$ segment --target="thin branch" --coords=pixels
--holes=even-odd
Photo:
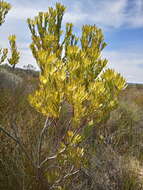
[[[40,135],[38,147],[38,167],[40,167],[41,154],[42,142],[44,133],[48,126],[49,127],[50,126],[53,121],[53,119],[50,123],[50,118],[47,118],[46,120],[43,128]]]
[[[67,146],[63,149],[57,154],[56,155],[45,158],[46,159],[42,161],[40,165],[41,168],[47,161],[55,159],[61,154],[65,152],[67,148]]]
[[[55,187],[64,180],[74,175],[75,175],[80,172],[80,168],[79,170],[77,170],[73,172],[71,172],[67,174],[58,180],[52,185],[50,189],[53,189],[51,188]]]
[[[18,139],[17,139],[14,137],[3,128],[0,126],[0,130],[4,133],[14,141],[18,144],[19,143]]]
[[[14,134],[17,139],[19,139],[17,133],[18,135],[17,129],[16,131],[17,126],[13,123],[12,122],[11,127],[13,130]]]
[[[78,173],[80,170],[77,170],[64,176],[63,179],[67,179],[67,178],[72,176]]]
[[[31,163],[35,168],[35,165],[30,156],[27,152],[24,147],[19,140],[19,139],[16,138],[11,135],[10,133],[0,126],[0,130],[10,138],[18,144],[21,149],[24,153],[27,158]]]

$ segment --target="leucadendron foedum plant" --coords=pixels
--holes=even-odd
[[[81,146],[82,136],[83,129],[92,123],[97,123],[103,120],[117,106],[119,92],[125,87],[126,83],[124,78],[118,73],[113,70],[106,67],[107,63],[107,60],[102,58],[101,53],[106,44],[103,37],[102,31],[94,25],[84,25],[82,28],[81,37],[77,37],[73,30],[73,23],[67,23],[64,32],[63,29],[62,22],[65,9],[63,5],[57,3],[55,9],[50,7],[47,12],[40,12],[33,20],[28,18],[28,23],[32,36],[32,42],[30,47],[40,69],[41,70],[39,78],[39,87],[33,94],[29,96],[29,102],[36,110],[47,117],[46,123],[40,135],[38,152],[39,152],[38,162],[40,168],[46,163],[49,165],[45,174],[47,177],[47,183],[51,189],[57,188],[62,189],[66,189],[71,182],[73,177],[84,167],[83,161],[84,155],[84,150]],[[42,144],[45,131],[51,131],[53,127],[59,134],[51,147],[49,147],[49,154],[47,158],[41,154],[42,150]],[[53,157],[53,152],[55,153]]]
[[[0,1],[0,26],[5,22],[5,18],[7,14],[11,8],[11,5],[8,3],[4,1]],[[8,52],[8,49],[6,48],[2,48],[4,49],[0,48],[0,64],[4,63],[5,59],[6,60]]]
[[[5,17],[11,8],[11,5],[9,3],[2,0],[0,2],[0,27],[5,21]]]
[[[14,35],[10,35],[9,38],[9,42],[11,50],[11,58],[8,59],[9,64],[13,67],[13,70],[15,68],[16,64],[18,64],[20,57],[20,53],[17,49],[16,40],[16,36]]]
[[[8,59],[9,64],[12,65],[13,68],[15,68],[15,66],[19,61],[20,56],[18,55],[20,54],[17,49],[16,42],[16,37],[15,35],[11,35],[10,37],[9,35],[9,42],[11,50],[11,58]],[[5,18],[11,8],[11,6],[8,2],[1,0],[0,3],[0,26],[5,22]],[[7,48],[0,48],[0,64],[4,63],[7,58],[8,50]]]

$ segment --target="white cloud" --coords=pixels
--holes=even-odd
[[[127,5],[127,0],[110,0],[108,1],[104,0],[100,3],[96,5],[95,3],[95,11],[93,15],[93,16],[88,17],[91,18],[93,22],[103,25],[111,27],[119,27],[123,24],[125,15],[124,16],[124,11]]]
[[[130,11],[125,14],[127,14],[126,21],[127,25],[129,25],[129,26],[134,28],[143,27],[143,1],[141,0],[135,0]]]
[[[29,64],[32,65],[37,69],[38,69],[38,67],[34,58],[33,57],[31,52],[30,49],[25,49],[21,51],[20,57],[20,61],[18,65],[17,66],[17,67],[21,67],[22,68],[27,65]]]
[[[128,27],[143,27],[143,0],[108,0],[104,0],[99,3],[98,5],[96,10],[95,8],[95,12],[93,20],[98,23],[104,25],[108,27],[109,26],[115,27],[115,28],[123,26]],[[95,6],[96,8],[96,4],[95,2]]]
[[[11,19],[18,20],[16,19],[26,20],[27,18],[36,16],[38,13],[38,12],[47,10],[44,8],[25,7],[17,5],[18,6],[14,6],[9,13],[7,17],[7,19]]]
[[[117,28],[122,26],[135,27],[143,27],[143,0],[99,0],[93,0],[87,1],[83,0],[79,1],[73,1],[73,3],[72,4],[66,1],[58,0],[67,5],[67,11],[64,17],[64,21],[67,22],[72,22],[78,24],[82,24],[87,22],[89,23],[93,23],[101,25],[105,27],[113,27]],[[16,19],[14,20],[21,19],[25,20],[29,17],[34,17],[40,11],[46,11],[48,6],[54,2],[54,0],[51,1],[47,3],[45,7],[44,4],[37,3],[37,1],[32,7],[30,1],[29,3],[29,7],[23,4],[19,2],[14,4],[12,9],[11,10],[8,15],[8,19]],[[45,2],[47,1],[43,1],[41,2]]]
[[[76,13],[78,12],[69,12],[65,13],[63,21],[64,21],[64,23],[70,22],[74,24],[81,23],[79,22],[84,22],[84,19],[85,21],[88,17],[88,15],[84,13],[80,12]]]
[[[125,27],[143,27],[143,0],[104,0],[100,1],[96,0],[92,0],[90,1],[78,1],[72,4],[73,5],[69,4],[70,12],[68,12],[66,16],[66,20],[69,20],[75,23],[81,24],[86,23],[94,23],[102,26],[103,27],[112,27],[116,28],[124,26]]]
[[[143,83],[143,54],[139,53],[141,52],[137,52],[127,49],[129,50],[109,51],[104,51],[103,55],[109,60],[109,64],[108,65],[109,67],[114,69],[122,74],[126,79],[129,82]]]

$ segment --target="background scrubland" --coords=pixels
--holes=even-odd
[[[85,131],[87,138],[84,144],[88,161],[87,167],[80,172],[73,180],[73,182],[69,189],[76,190],[142,190],[143,188],[143,85],[139,84],[128,84],[127,88],[122,91],[117,109],[112,112],[108,120],[97,125],[89,128]],[[37,135],[44,124],[45,120],[44,116],[29,105],[28,98],[29,93],[32,93],[37,87],[39,81],[38,77],[39,73],[33,70],[16,68],[15,70],[5,65],[0,65],[0,118],[1,124],[7,130],[14,134],[13,128],[18,131],[19,137],[22,141],[24,145],[34,158],[36,151],[35,147],[37,140]],[[33,170],[29,162],[25,158],[21,152],[20,147],[7,136],[4,133],[0,132],[0,190],[29,190],[37,187]],[[43,155],[48,150],[49,144],[46,144],[46,138],[51,138],[48,132],[43,144]],[[63,129],[59,129],[59,134],[55,134],[55,139],[59,136]],[[64,117],[68,120],[69,115],[68,110]]]

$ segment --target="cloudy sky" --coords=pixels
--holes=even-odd
[[[35,67],[36,64],[29,49],[29,45],[31,41],[30,34],[26,21],[28,17],[32,17],[36,16],[39,11],[46,11],[49,6],[54,6],[56,2],[60,2],[64,4],[67,8],[64,18],[64,22],[73,22],[75,26],[75,31],[80,35],[80,29],[83,24],[95,24],[102,29],[104,33],[105,39],[108,45],[103,52],[103,56],[109,60],[109,66],[113,68],[122,74],[127,80],[129,82],[143,83],[143,0],[6,0],[11,3],[12,7],[6,18],[6,22],[2,26],[0,30],[1,41],[0,42],[2,47],[8,47],[8,41],[7,39],[10,34],[16,34],[17,38],[17,44],[21,52],[21,57],[19,66],[22,67],[28,64],[34,64]]]

